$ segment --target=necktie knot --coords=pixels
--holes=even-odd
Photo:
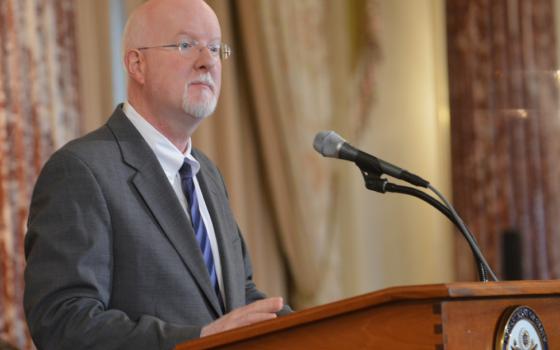
[[[185,159],[183,164],[179,170],[179,173],[182,180],[188,179],[192,179],[193,176],[192,169],[191,165],[188,163],[186,159]]]

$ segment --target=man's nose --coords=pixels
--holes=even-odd
[[[219,58],[212,55],[210,51],[207,47],[201,47],[198,52],[197,61],[196,59],[195,65],[196,69],[203,70],[211,70],[217,63],[219,59]]]

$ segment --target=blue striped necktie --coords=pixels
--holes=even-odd
[[[185,160],[179,171],[182,188],[187,200],[192,223],[195,234],[195,236],[201,250],[204,261],[210,276],[210,280],[219,300],[222,310],[224,310],[224,306],[219,287],[216,270],[212,253],[212,249],[210,243],[207,231],[199,208],[199,204],[194,185],[192,170],[190,164]]]

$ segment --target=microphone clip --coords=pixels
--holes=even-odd
[[[381,174],[374,172],[370,172],[361,168],[360,169],[362,174],[365,182],[365,187],[370,190],[383,194],[387,192],[387,188],[388,180],[381,177]]]

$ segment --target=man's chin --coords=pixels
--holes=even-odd
[[[183,106],[185,113],[197,119],[203,119],[208,117],[214,113],[216,106],[216,102],[210,101],[206,103],[184,103]]]

